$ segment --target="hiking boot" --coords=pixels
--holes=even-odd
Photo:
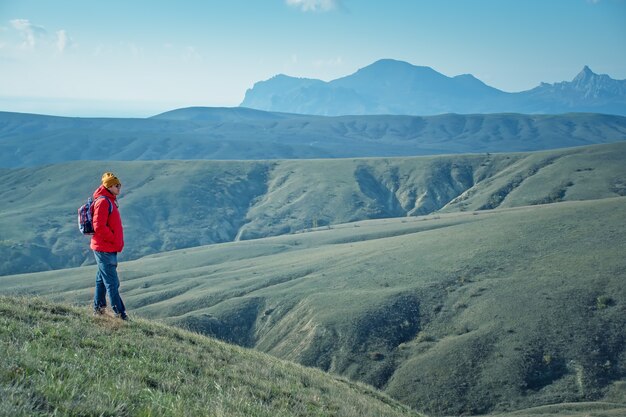
[[[94,309],[93,314],[95,316],[101,316],[105,314],[106,308],[107,307],[102,307]]]
[[[125,313],[118,314],[120,313],[116,314],[115,313],[115,317],[125,321],[129,321],[129,318],[127,314]]]

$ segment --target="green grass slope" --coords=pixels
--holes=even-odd
[[[367,221],[324,228],[306,233],[201,247],[150,256],[120,264],[124,299],[134,315],[154,318],[371,384],[414,408],[436,415],[479,414],[520,410],[544,405],[594,401],[626,403],[624,388],[626,381],[626,197],[482,211]],[[72,303],[88,304],[93,296],[93,267],[0,277],[0,292],[7,294],[38,294]]]
[[[561,416],[566,417],[623,417],[626,413],[626,406],[624,403],[602,402],[584,402],[580,403],[567,403],[538,407],[534,407],[530,409],[522,410],[510,413],[498,414],[493,414],[492,417],[557,417]]]
[[[0,415],[16,417],[23,416],[233,416],[339,416],[418,416],[415,412],[366,386],[331,377],[317,370],[304,368],[263,354],[229,345],[195,334],[142,320],[125,323],[110,317],[91,317],[86,309],[79,309],[35,299],[0,297],[0,398]]]
[[[215,243],[295,233],[316,226],[326,226],[369,219],[415,216],[438,212],[480,210],[564,201],[596,199],[626,195],[626,141],[620,143],[533,153],[462,155],[429,157],[316,160],[296,161],[163,161],[141,162],[78,162],[34,168],[0,170],[0,275],[56,269],[94,263],[86,239],[79,235],[76,226],[76,210],[94,190],[103,171],[114,170],[125,184],[120,202],[127,239],[125,259],[135,259],[148,254]]]

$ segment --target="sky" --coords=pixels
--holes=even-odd
[[[587,64],[594,72],[626,80],[626,0],[194,0],[0,0],[0,111],[86,117],[146,117],[177,108],[194,106],[237,107],[253,84],[280,74],[328,81],[348,75],[380,59],[390,58],[432,68],[448,77],[469,73],[491,86],[510,93],[531,89],[543,82],[571,81]]]

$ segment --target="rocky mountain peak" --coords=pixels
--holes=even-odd
[[[581,72],[569,83],[571,88],[572,88],[583,93],[585,98],[598,98],[610,96],[623,96],[626,92],[626,84],[624,81],[616,80],[605,74],[595,74],[589,67],[585,65]]]
[[[572,81],[572,82],[576,84],[587,83],[594,79],[594,78],[598,77],[598,74],[594,73],[586,64],[583,68],[576,76]]]

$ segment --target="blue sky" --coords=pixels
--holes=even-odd
[[[238,106],[252,84],[279,74],[328,80],[345,76],[381,58],[391,58],[434,69],[448,76],[470,73],[491,86],[510,92],[530,89],[542,82],[570,81],[586,64],[595,72],[626,80],[626,0],[233,0],[223,1],[101,0],[0,0],[0,110],[72,116],[144,117],[175,108],[191,106]]]

